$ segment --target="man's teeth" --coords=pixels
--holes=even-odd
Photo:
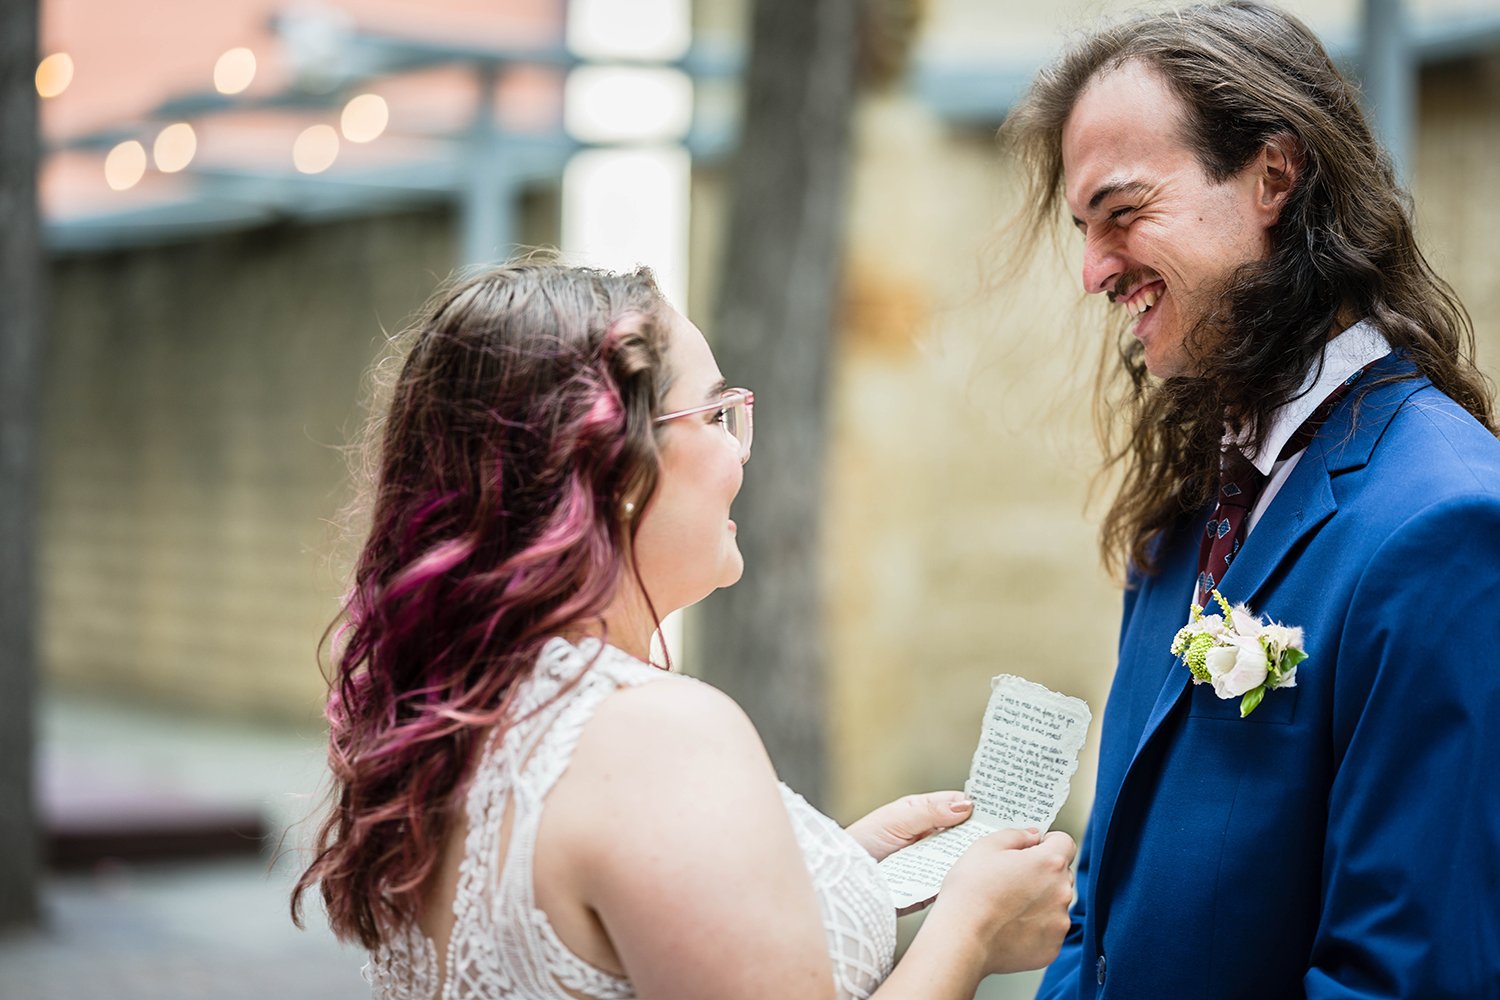
[[[1124,302],[1124,306],[1131,315],[1138,316],[1149,310],[1159,299],[1161,292],[1157,289],[1150,289]]]

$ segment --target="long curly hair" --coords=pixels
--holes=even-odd
[[[374,949],[393,928],[414,918],[448,830],[451,798],[460,786],[483,734],[503,724],[519,684],[549,637],[599,619],[634,566],[630,556],[633,530],[656,488],[659,458],[653,422],[670,379],[664,360],[668,327],[666,307],[648,270],[622,275],[526,260],[480,274],[439,291],[404,338],[405,356],[388,405],[371,430],[373,477],[369,527],[333,637],[328,715],[334,805],[318,831],[314,858],[294,888],[291,913],[299,921],[303,893],[317,883],[335,934]]]
[[[1031,247],[1057,223],[1063,192],[1061,132],[1082,91],[1099,75],[1133,61],[1153,68],[1182,102],[1182,136],[1207,176],[1219,183],[1240,172],[1269,143],[1282,143],[1300,169],[1280,217],[1269,233],[1270,255],[1237,268],[1210,300],[1217,300],[1185,338],[1195,364],[1195,375],[1155,380],[1146,370],[1142,346],[1118,316],[1100,362],[1095,417],[1108,471],[1119,473],[1120,486],[1101,527],[1101,551],[1107,567],[1152,572],[1154,541],[1188,514],[1203,509],[1216,486],[1219,446],[1226,423],[1259,445],[1274,412],[1296,396],[1331,332],[1363,316],[1414,361],[1419,371],[1494,432],[1493,387],[1475,364],[1472,322],[1450,286],[1433,271],[1414,239],[1409,195],[1398,185],[1390,158],[1373,136],[1352,85],[1342,77],[1313,33],[1293,16],[1256,0],[1231,0],[1132,17],[1081,39],[1041,73],[1001,128],[1001,139],[1028,170],[1022,245]]]

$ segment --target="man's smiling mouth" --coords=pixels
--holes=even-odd
[[[1150,310],[1158,301],[1165,290],[1165,284],[1159,280],[1146,283],[1135,290],[1128,296],[1118,302],[1131,316],[1140,316]]]

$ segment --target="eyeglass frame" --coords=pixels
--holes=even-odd
[[[719,409],[726,409],[738,404],[740,400],[725,401],[737,396],[742,398],[745,414],[745,438],[743,442],[729,432],[726,425],[725,433],[734,441],[740,451],[740,460],[742,465],[748,462],[753,438],[753,416],[754,394],[751,390],[736,387],[723,390],[717,400],[710,402],[660,415],[653,419],[653,425],[659,425],[681,418]]]

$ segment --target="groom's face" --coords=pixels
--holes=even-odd
[[[1062,130],[1064,193],[1074,221],[1084,238],[1083,282],[1087,293],[1104,293],[1115,308],[1124,310],[1134,336],[1142,343],[1147,369],[1159,378],[1193,374],[1196,368],[1187,343],[1189,330],[1217,305],[1218,289],[1240,264],[1264,258],[1268,251],[1267,229],[1274,219],[1263,210],[1254,165],[1220,183],[1208,176],[1182,136],[1183,104],[1154,69],[1133,61],[1095,77],[1081,93]]]

